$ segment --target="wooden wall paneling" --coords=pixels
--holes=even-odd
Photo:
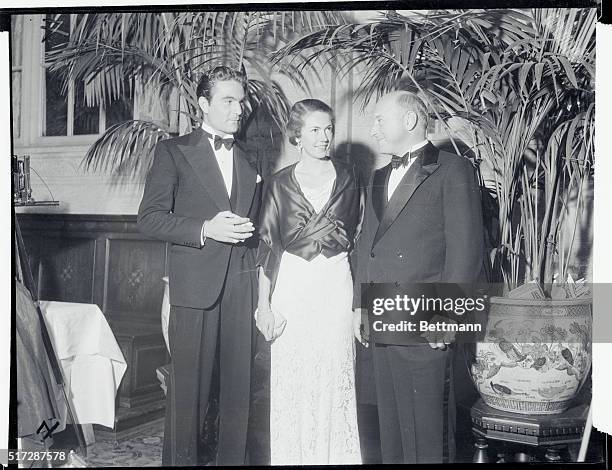
[[[135,395],[146,395],[148,396],[158,394],[161,396],[163,392],[160,387],[160,384],[156,374],[156,369],[161,365],[168,363],[169,359],[165,343],[162,344],[157,343],[146,345],[139,345],[135,351],[135,374],[134,391]]]
[[[105,311],[104,300],[105,296],[104,295],[106,267],[106,258],[107,246],[105,234],[98,234],[96,240],[96,247],[94,257],[94,281],[92,295],[92,301],[101,309],[104,314]]]
[[[32,275],[37,286],[37,295],[40,299],[40,293],[41,281],[40,277],[41,273],[40,268],[40,249],[42,241],[41,238],[35,235],[27,235],[22,233],[26,254]]]
[[[41,251],[41,277],[40,295],[42,300],[50,300],[85,303],[93,303],[94,263],[96,240],[79,236],[78,234],[71,234],[70,236],[54,237],[47,238],[43,241]]]
[[[166,256],[166,248],[165,243],[153,240],[143,240],[142,236],[123,234],[119,235],[109,234],[106,245],[106,265],[105,310],[108,315],[137,317],[141,320],[159,322],[164,285],[162,279],[165,274]]]
[[[120,406],[125,406],[129,407],[130,403],[129,397],[130,397],[133,386],[134,379],[133,378],[134,373],[133,369],[134,365],[133,352],[133,338],[121,332],[122,329],[120,325],[109,323],[126,362],[127,368],[122,379],[116,396],[116,400]]]
[[[110,319],[111,328],[116,332],[116,338],[128,365],[127,369],[118,392],[120,406],[131,408],[152,402],[163,398],[163,392],[159,386],[156,374],[156,368],[169,362],[169,356],[166,350],[161,331],[161,324],[149,325],[123,320]]]

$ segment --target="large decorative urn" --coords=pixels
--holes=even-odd
[[[481,396],[487,405],[505,411],[532,414],[550,414],[561,413],[569,407],[588,374],[591,366],[592,298],[582,298],[563,300],[544,299],[540,300],[492,297],[484,341],[477,343],[475,351],[476,355],[471,367],[471,375]]]

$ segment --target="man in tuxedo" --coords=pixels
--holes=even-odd
[[[247,78],[243,73],[221,66],[205,74],[197,87],[198,102],[203,114],[203,124],[189,134],[159,142],[155,150],[154,160],[147,178],[138,216],[138,228],[145,234],[169,243],[169,294],[171,307],[168,330],[172,367],[167,404],[162,465],[201,465],[207,463],[202,447],[206,417],[212,402],[213,387],[218,387],[219,415],[217,454],[215,463],[219,465],[244,465],[249,405],[252,325],[256,298],[254,219],[258,210],[261,187],[257,173],[250,165],[241,144],[233,139],[242,117],[246,95]]]
[[[418,95],[405,91],[396,91],[383,96],[376,105],[374,122],[371,132],[381,152],[393,156],[389,164],[375,171],[370,179],[362,233],[358,242],[354,308],[365,307],[361,300],[361,284],[366,287],[375,283],[388,283],[397,286],[413,283],[469,283],[478,280],[482,263],[483,232],[479,190],[472,165],[466,158],[440,151],[426,139],[428,117],[426,107]],[[379,418],[382,456],[383,463],[423,463],[452,462],[454,458],[455,411],[452,376],[453,334],[448,331],[415,336],[404,343],[391,341],[376,342],[372,337],[373,358]],[[453,320],[438,314],[429,320],[448,322]]]

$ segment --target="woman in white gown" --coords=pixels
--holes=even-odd
[[[270,453],[272,465],[359,464],[361,459],[357,419],[354,366],[355,352],[354,334],[359,334],[359,322],[352,312],[353,285],[348,256],[358,235],[363,211],[363,196],[354,167],[328,158],[333,132],[333,112],[324,102],[310,99],[296,103],[292,108],[287,129],[290,141],[301,151],[301,161],[278,172],[266,181],[260,218],[258,259],[259,273],[259,300],[255,323],[266,339],[271,342],[270,403]]]

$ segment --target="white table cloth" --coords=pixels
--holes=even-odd
[[[67,390],[70,394],[77,423],[81,424],[94,423],[113,428],[115,417],[115,397],[124,374],[127,368],[127,364],[110,327],[98,306],[94,304],[73,303],[50,301],[41,301],[40,304],[55,351],[61,363]]]

